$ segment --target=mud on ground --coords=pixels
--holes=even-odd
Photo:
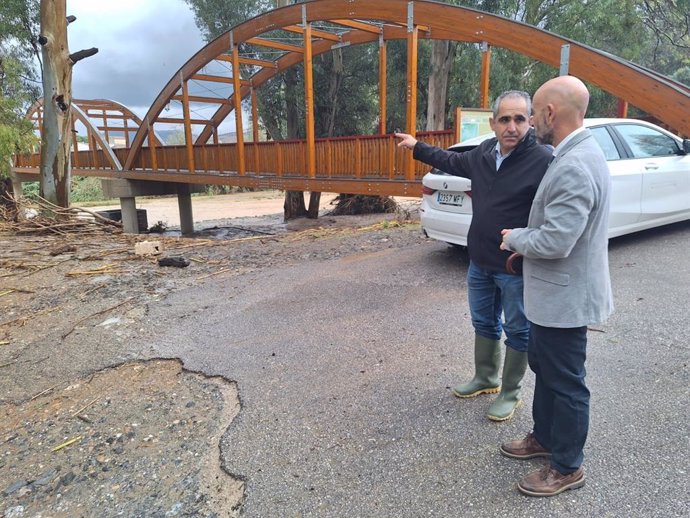
[[[155,340],[143,323],[150,304],[161,303],[170,292],[204,282],[213,290],[213,279],[302,262],[327,260],[358,252],[402,246],[423,240],[414,211],[402,214],[326,217],[283,225],[273,219],[251,218],[213,222],[192,238],[149,235],[28,236],[0,235],[0,494],[0,512],[4,517],[201,516],[240,516],[244,482],[223,470],[219,460],[220,438],[240,410],[238,388],[232,381],[187,371],[178,360],[157,358]],[[161,255],[135,255],[135,245],[143,241],[159,241]],[[158,266],[160,257],[181,257],[190,263],[186,268]]]

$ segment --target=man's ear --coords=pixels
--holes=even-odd
[[[552,122],[555,117],[556,112],[555,107],[553,104],[547,104],[546,109],[547,107],[547,112],[548,122]]]

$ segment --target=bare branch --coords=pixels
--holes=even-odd
[[[69,56],[70,61],[74,64],[83,59],[94,55],[98,52],[98,48],[93,48],[89,49],[85,49],[74,53]]]

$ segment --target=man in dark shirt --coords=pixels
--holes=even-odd
[[[472,182],[472,196],[473,214],[468,236],[468,249],[470,260],[468,272],[468,298],[475,335],[474,353],[475,371],[473,379],[452,389],[454,395],[462,399],[501,391],[486,413],[489,420],[500,421],[510,419],[521,402],[519,395],[527,363],[527,348],[529,333],[529,325],[524,313],[523,292],[523,280],[521,275],[506,272],[506,261],[510,253],[500,249],[502,229],[526,227],[532,201],[552,155],[551,150],[538,144],[530,127],[531,99],[527,93],[518,91],[506,91],[495,100],[490,125],[496,136],[470,151],[459,153],[444,150],[418,141],[411,135],[400,133],[394,134],[401,139],[398,146],[413,150],[414,158],[452,175],[469,178]],[[502,331],[506,334],[506,349],[502,378],[499,383]]]

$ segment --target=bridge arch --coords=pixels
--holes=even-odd
[[[126,148],[130,146],[130,132],[136,132],[141,125],[142,121],[131,109],[119,102],[107,99],[86,100],[82,99],[73,99],[71,103],[73,120],[81,122],[85,127],[90,147],[102,150],[109,165],[115,170],[124,170],[121,161],[112,150],[109,139],[109,132],[121,132],[124,136]],[[43,98],[36,101],[27,111],[26,118],[33,122],[36,130],[40,133],[43,107]],[[162,145],[162,139],[154,133],[155,145]],[[74,150],[77,151],[77,142],[74,138]],[[76,132],[75,124],[72,131]],[[98,119],[97,123],[94,119]]]
[[[107,140],[95,124],[91,120],[82,106],[82,103],[90,103],[93,101],[88,101],[72,100],[71,105],[73,120],[77,120],[85,126],[90,145],[94,145],[103,151],[110,166],[115,170],[123,170],[121,162],[113,152]],[[29,109],[27,113],[26,118],[32,121],[39,132],[41,131],[42,124],[43,98],[36,101]],[[77,144],[76,139],[72,139],[75,151],[77,150]]]
[[[204,143],[232,111],[240,112],[241,100],[272,77],[290,67],[308,61],[304,58],[331,51],[334,46],[351,45],[398,39],[423,38],[482,43],[511,50],[555,67],[559,67],[562,45],[570,45],[569,72],[632,104],[684,134],[690,134],[690,88],[645,68],[637,66],[607,53],[529,25],[477,10],[424,0],[379,0],[372,2],[365,0],[315,0],[281,8],[262,14],[235,27],[206,45],[179,69],[157,96],[135,136],[124,164],[125,169],[131,168],[153,124],[172,121],[161,116],[161,112],[171,100],[183,100],[184,118],[174,121],[185,125],[185,133],[191,161],[192,124],[203,124],[205,128],[197,139],[197,143]],[[231,83],[234,92],[226,98],[201,98],[220,105],[209,120],[192,120],[189,115],[189,96],[186,83],[191,80]],[[266,46],[282,52],[276,59],[269,61],[241,56],[240,46]],[[285,44],[263,37],[277,30],[304,34],[304,45]],[[198,72],[213,61],[229,62],[232,67],[232,77],[210,76]],[[249,79],[241,79],[240,64],[254,65],[258,68]],[[312,22],[321,23],[320,27],[312,28]],[[238,130],[238,146],[242,136]]]

